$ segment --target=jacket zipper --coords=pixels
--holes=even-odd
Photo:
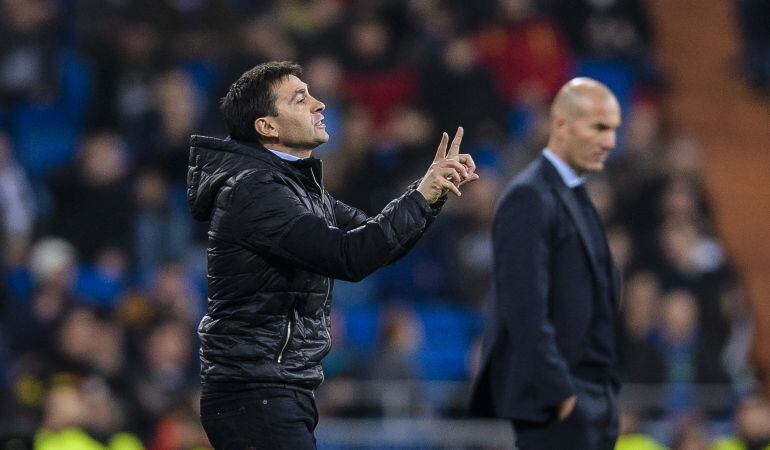
[[[331,346],[331,334],[326,324],[326,308],[328,300],[330,294],[331,284],[331,278],[326,277],[327,285],[326,294],[321,308],[322,312],[322,317],[321,317],[324,330],[326,331],[328,338],[328,348],[332,347]],[[321,193],[322,207],[322,211],[324,211],[324,216],[326,211],[325,204],[325,191],[322,185],[318,181],[315,175],[314,170],[311,168],[310,172],[313,180],[319,189]]]
[[[277,360],[278,363],[281,363],[284,355],[284,353],[289,343],[289,342],[291,335],[291,318],[289,318],[289,320],[287,324],[286,337],[285,341],[278,355]]]
[[[332,339],[330,331],[327,326],[326,321],[326,308],[328,300],[330,294],[331,284],[331,279],[327,277],[327,288],[325,298],[322,304],[322,321],[324,329],[327,333],[328,339],[328,348],[332,347],[331,346],[331,339]]]
[[[325,210],[325,191],[321,184],[318,181],[314,173],[314,170],[311,168],[310,172],[313,180],[316,185],[319,189],[320,190],[323,209]]]

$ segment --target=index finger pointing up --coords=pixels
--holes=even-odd
[[[460,146],[464,132],[463,127],[458,127],[455,136],[452,141],[451,145],[447,154],[446,158],[457,158],[459,154]]]
[[[434,162],[443,161],[446,157],[446,152],[448,141],[448,133],[444,132],[437,150],[437,152],[434,158]]]

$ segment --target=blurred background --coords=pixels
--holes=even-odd
[[[755,450],[770,445],[770,119],[770,2],[763,0],[285,0],[0,0],[0,228],[2,256],[0,303],[0,449],[189,450],[209,447],[198,421],[197,323],[206,309],[205,270],[206,224],[194,223],[186,209],[184,192],[189,134],[225,135],[216,105],[232,81],[259,62],[282,59],[301,62],[312,94],[324,102],[330,141],[314,153],[326,161],[326,187],[339,199],[374,214],[427,169],[442,131],[465,126],[464,151],[474,155],[482,179],[467,187],[462,202],[451,199],[433,228],[405,259],[356,284],[338,282],[334,295],[332,351],[325,361],[327,380],[316,394],[321,420],[317,431],[320,449],[511,448],[509,424],[464,419],[468,383],[474,375],[490,288],[490,223],[499,192],[509,178],[539,154],[547,140],[549,103],[560,86],[574,75],[592,76],[611,86],[623,108],[622,136],[604,175],[590,179],[590,193],[607,227],[612,253],[625,274],[619,340],[623,411],[621,449]]]

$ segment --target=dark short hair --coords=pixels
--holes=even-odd
[[[287,61],[273,61],[260,64],[242,74],[230,87],[225,97],[221,100],[220,109],[223,114],[229,134],[233,139],[250,142],[257,141],[259,137],[254,127],[254,122],[257,118],[267,116],[277,116],[278,112],[275,103],[274,85],[282,78],[290,75],[299,76],[302,70],[298,64]]]

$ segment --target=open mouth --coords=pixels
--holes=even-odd
[[[324,117],[322,117],[314,123],[314,126],[317,127],[321,128],[325,128],[325,124],[323,123]]]

